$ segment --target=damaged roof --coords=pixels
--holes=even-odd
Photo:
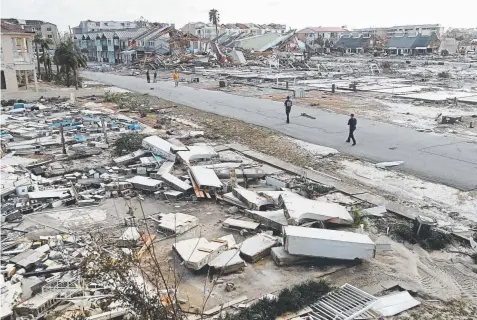
[[[348,30],[344,28],[340,27],[323,27],[319,26],[321,27],[308,27],[300,30],[296,33],[308,33],[309,31],[318,32],[347,32]]]
[[[420,47],[428,47],[433,40],[437,39],[436,33],[432,33],[431,35],[421,35],[423,34],[411,35],[407,34],[402,36],[395,36],[388,39],[388,43],[386,44],[386,48],[403,48],[412,49]]]
[[[260,35],[249,36],[244,38],[238,39],[234,41],[227,46],[231,47],[237,47],[248,50],[253,50],[257,51],[262,52],[274,47],[287,40],[294,36],[294,30],[293,30],[285,34],[275,33],[267,33]]]
[[[33,34],[30,32],[28,32],[25,30],[19,25],[7,22],[7,21],[2,20],[1,23],[1,32],[2,34],[17,33],[22,33]]]
[[[370,46],[371,38],[364,38],[363,36],[355,37],[349,37],[343,36],[336,42],[335,47],[350,48],[350,49],[365,48],[369,46]]]

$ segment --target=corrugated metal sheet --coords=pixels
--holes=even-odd
[[[349,284],[345,284],[345,285],[323,297],[309,307],[313,310],[300,318],[302,319],[325,320],[350,320],[354,319],[368,310],[376,303],[377,298]]]

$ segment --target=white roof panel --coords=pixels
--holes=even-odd
[[[190,171],[192,176],[197,183],[200,188],[204,186],[211,187],[219,188],[223,187],[221,182],[217,176],[214,170],[201,167],[190,167]]]

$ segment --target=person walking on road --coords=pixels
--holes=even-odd
[[[147,69],[146,75],[147,83],[150,83],[150,78],[149,69]]]
[[[153,79],[153,83],[156,83],[157,82],[156,78],[157,80],[157,70],[154,71]]]
[[[175,87],[178,87],[179,79],[179,75],[176,70],[173,75],[173,78],[175,83]]]
[[[350,118],[348,121],[349,131],[349,135],[346,141],[347,142],[349,143],[351,139],[353,142],[352,146],[356,145],[356,141],[354,137],[354,132],[356,129],[357,124],[357,120],[354,116],[354,114],[352,114],[351,113]]]
[[[286,123],[290,123],[289,119],[289,115],[291,111],[292,103],[291,98],[290,100],[290,96],[287,96],[285,103],[284,102],[286,114],[287,118]]]

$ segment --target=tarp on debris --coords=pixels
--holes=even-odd
[[[420,302],[411,296],[408,291],[403,291],[401,292],[393,293],[385,296],[379,297],[377,301],[372,308],[375,311],[380,313],[383,317],[393,316],[419,305],[420,305]]]

